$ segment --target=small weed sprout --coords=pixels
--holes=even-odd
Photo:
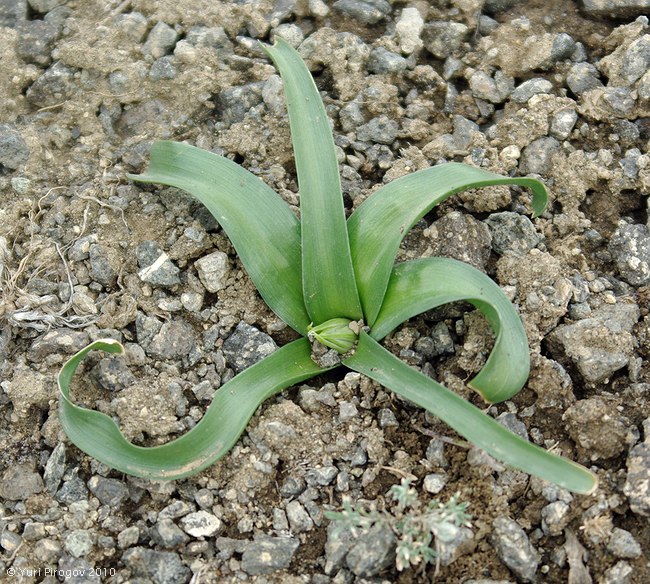
[[[354,538],[367,533],[376,525],[393,531],[397,539],[395,565],[399,572],[406,568],[435,563],[437,568],[440,555],[440,548],[442,544],[451,542],[458,537],[461,528],[471,528],[471,515],[467,513],[468,503],[459,501],[459,493],[455,493],[446,503],[436,498],[425,504],[420,500],[410,478],[403,478],[401,483],[390,488],[387,495],[393,502],[391,507],[380,511],[375,508],[367,509],[360,503],[353,505],[347,497],[343,502],[343,508],[341,512],[329,511],[325,513],[326,517],[335,523],[335,532],[349,531]]]

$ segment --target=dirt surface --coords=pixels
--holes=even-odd
[[[650,418],[649,321],[650,249],[647,202],[650,186],[650,39],[647,20],[632,9],[613,18],[585,10],[571,0],[487,3],[475,0],[436,2],[372,2],[164,0],[0,2],[4,41],[0,47],[0,283],[2,287],[0,349],[0,567],[10,582],[449,582],[647,583],[650,579]],[[117,363],[99,354],[90,357],[73,390],[77,401],[114,416],[127,436],[138,444],[160,444],[192,427],[201,418],[212,392],[238,372],[237,357],[229,348],[238,333],[258,351],[262,332],[280,346],[296,337],[262,302],[217,222],[189,194],[129,182],[125,174],[145,170],[151,143],[158,139],[182,140],[227,156],[258,175],[296,209],[299,202],[287,117],[278,74],[257,45],[278,33],[296,46],[314,74],[333,124],[347,208],[349,212],[384,182],[446,160],[464,162],[506,175],[535,175],[546,182],[551,198],[547,212],[531,222],[528,192],[504,187],[461,193],[427,215],[404,240],[399,259],[438,255],[464,260],[492,276],[519,308],[531,347],[531,377],[519,395],[486,411],[532,441],[589,467],[599,476],[599,490],[581,497],[505,467],[461,440],[444,423],[360,375],[340,370],[286,391],[262,405],[231,453],[198,476],[158,484],[121,475],[83,454],[68,441],[60,426],[55,376],[64,360],[91,340],[108,336],[126,343],[127,357]],[[413,474],[421,501],[458,495],[470,505],[471,530],[439,564],[395,570],[393,542],[366,537],[369,547],[388,557],[367,569],[359,559],[359,540],[338,541],[322,511],[340,508],[343,496],[385,506],[389,487]],[[486,407],[464,384],[485,362],[493,337],[484,319],[464,304],[428,312],[403,325],[384,342],[391,351],[479,406]],[[197,261],[216,251],[226,255],[217,289],[206,288]],[[147,255],[166,253],[173,268],[151,280],[143,275]],[[194,525],[201,516],[213,527],[203,532]]]

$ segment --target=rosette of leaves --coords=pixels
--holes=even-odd
[[[74,405],[69,390],[71,378],[82,359],[92,349],[121,352],[119,343],[109,340],[96,341],[75,355],[64,366],[59,375],[61,423],[71,441],[91,456],[122,472],[154,479],[174,479],[196,473],[226,454],[237,441],[257,407],[268,398],[290,386],[341,365],[365,375],[445,421],[455,431],[502,462],[577,492],[590,493],[596,486],[595,476],[582,466],[548,452],[514,435],[478,408],[400,360],[381,345],[379,341],[410,317],[453,301],[468,301],[484,314],[497,335],[494,347],[483,368],[468,384],[489,403],[507,400],[521,389],[529,374],[529,351],[521,319],[500,288],[487,276],[466,264],[446,258],[426,258],[394,264],[400,243],[411,227],[440,202],[462,190],[492,185],[520,185],[533,191],[532,206],[535,216],[543,212],[548,198],[543,184],[531,178],[501,176],[458,163],[442,164],[407,175],[384,185],[369,197],[346,219],[333,139],[325,109],[313,79],[297,52],[280,38],[274,45],[265,49],[278,68],[284,83],[300,196],[300,220],[280,196],[258,178],[231,160],[180,142],[162,141],[152,145],[150,169],[132,180],[178,187],[192,194],[209,209],[231,241],[245,269],[269,307],[302,338],[289,343],[233,378],[218,390],[200,422],[186,434],[166,444],[147,448],[128,442],[110,416]]]

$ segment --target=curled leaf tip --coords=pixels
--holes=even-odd
[[[326,321],[318,325],[311,324],[308,328],[308,339],[312,342],[317,341],[325,346],[335,350],[340,354],[345,354],[353,349],[358,339],[358,335],[362,325],[358,322],[343,318],[335,318]]]

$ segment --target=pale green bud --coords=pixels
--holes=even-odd
[[[357,322],[342,318],[334,318],[315,326],[311,324],[308,328],[308,332],[307,336],[310,341],[317,341],[327,347],[334,349],[340,354],[344,354],[353,349],[358,339],[359,326]]]

